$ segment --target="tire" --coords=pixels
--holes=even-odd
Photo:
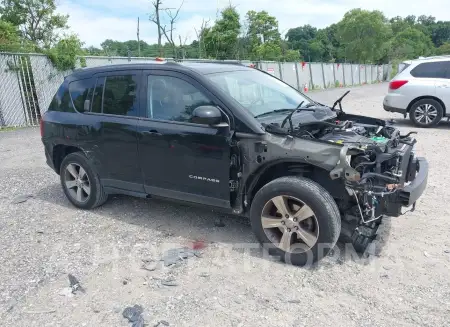
[[[63,190],[66,196],[75,207],[82,209],[92,209],[102,205],[107,201],[108,196],[105,192],[97,173],[93,169],[85,155],[81,152],[75,152],[66,156],[62,162],[60,170],[60,179]],[[75,175],[81,176],[81,169],[83,169],[85,173],[82,179],[84,182],[80,198],[78,198],[78,189],[79,189]],[[85,191],[89,189],[89,194]],[[78,200],[81,198],[82,201]],[[73,185],[73,187],[68,187]]]
[[[270,254],[279,256],[282,261],[298,266],[304,266],[312,264],[326,256],[335,245],[339,237],[341,229],[341,219],[339,210],[334,200],[328,192],[318,184],[306,178],[293,176],[289,176],[276,179],[262,187],[257,193],[252,203],[250,211],[250,217],[252,229],[261,245],[268,250]],[[274,217],[274,211],[277,218],[281,217],[278,204],[280,195],[288,201],[283,201],[289,210],[288,215],[297,215],[302,210],[296,209],[298,201],[300,209],[307,205],[311,210],[308,218],[299,224],[307,223],[307,225],[292,227],[291,217],[283,222],[283,227],[278,227],[278,222],[274,220],[269,220],[265,217]],[[296,251],[285,251],[281,245],[286,230],[293,230],[297,228],[292,237],[294,248],[300,246]],[[300,240],[299,236],[303,232],[298,231],[298,227],[302,230],[309,228],[308,233],[316,237],[316,243],[307,242],[314,245],[308,245],[306,241]],[[268,223],[270,228],[263,228],[263,215],[265,219],[265,227]],[[270,222],[274,222],[276,227],[271,227]],[[277,244],[277,234],[281,234]],[[308,213],[300,216],[307,217]],[[301,244],[295,243],[297,240]],[[273,203],[274,207],[270,208]]]
[[[436,126],[441,120],[443,116],[444,111],[442,105],[437,101],[433,99],[423,99],[414,103],[411,107],[409,112],[410,120],[417,126],[426,128]]]

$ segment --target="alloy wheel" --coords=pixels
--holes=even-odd
[[[70,163],[65,169],[64,178],[64,182],[70,196],[75,200],[81,203],[88,201],[91,193],[91,184],[88,176],[84,168],[78,164],[74,163]]]
[[[417,107],[414,113],[415,119],[418,122],[422,124],[430,124],[435,120],[438,115],[438,111],[433,105],[429,104],[424,104]]]
[[[261,214],[261,220],[262,226],[266,235],[272,243],[282,250],[289,253],[302,253],[307,251],[313,247],[317,242],[319,234],[319,227],[317,219],[312,209],[306,204],[300,200],[294,197],[281,195],[273,198],[266,203]]]

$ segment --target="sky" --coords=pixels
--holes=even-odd
[[[280,32],[283,36],[288,29],[307,24],[317,27],[322,28],[339,21],[348,10],[358,8],[383,11],[387,17],[414,15],[419,16],[424,14],[434,16],[439,20],[450,20],[450,0],[444,0],[305,0],[232,0],[231,2],[238,10],[242,19],[249,10],[265,10],[278,19]],[[68,14],[70,30],[79,36],[86,46],[99,46],[106,39],[124,41],[136,38],[137,18],[141,18],[140,31],[141,40],[151,43],[157,43],[157,30],[155,25],[149,21],[149,15],[152,11],[151,0],[58,0],[58,13]],[[231,0],[184,0],[174,35],[178,40],[178,34],[189,43],[196,38],[195,29],[201,26],[203,19],[210,19],[211,25],[216,17],[218,9],[225,7],[229,4]],[[164,8],[178,8],[183,0],[162,0]]]

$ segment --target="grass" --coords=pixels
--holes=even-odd
[[[13,131],[18,129],[22,127],[8,126],[6,127],[0,127],[0,132]]]

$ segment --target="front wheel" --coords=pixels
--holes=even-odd
[[[301,177],[289,176],[276,179],[262,187],[257,193],[251,206],[250,215],[252,228],[259,241],[265,248],[269,249],[269,253],[280,256],[283,261],[299,266],[303,266],[314,263],[326,256],[335,245],[338,239],[341,228],[341,217],[335,201],[325,189],[311,180]]]

